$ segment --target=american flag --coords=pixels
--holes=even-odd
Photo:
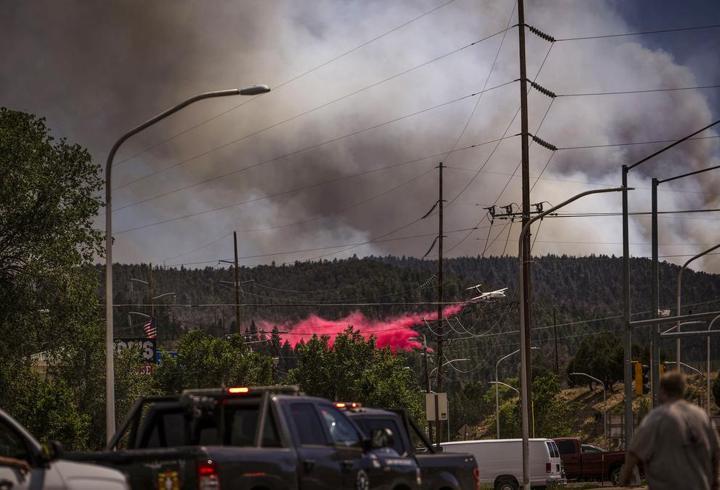
[[[152,318],[150,318],[143,326],[144,331],[147,337],[151,339],[155,339],[157,336],[157,331],[156,327]]]

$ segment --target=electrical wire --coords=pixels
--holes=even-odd
[[[558,147],[558,151],[573,150],[583,149],[606,148],[628,146],[639,145],[654,144],[671,143],[678,140],[676,138],[674,139],[655,140],[636,142],[613,143],[605,144],[600,144],[576,146],[564,147]],[[711,135],[707,136],[699,136],[687,139],[687,141],[710,139],[715,139],[720,138],[720,135]]]
[[[274,157],[256,162],[245,167],[227,172],[190,184],[168,191],[164,192],[133,202],[118,207],[113,210],[113,213],[142,204],[162,198],[175,193],[198,187],[217,180],[242,173],[251,169],[273,162],[289,158],[324,146],[354,136],[395,123],[396,122],[451,105],[464,100],[480,95],[480,91],[462,96],[410,113],[366,127],[352,131],[348,133],[325,140],[321,142],[302,147],[296,150]],[[486,92],[506,86],[515,82],[515,79],[485,90]]]
[[[292,255],[300,253],[328,250],[350,246],[355,247],[372,243],[379,243],[391,241],[412,239],[417,238],[422,238],[435,235],[435,233],[424,233],[415,235],[391,238],[380,237],[362,242],[350,243],[326,246],[291,250],[287,251],[241,256],[237,260],[246,260],[283,255]],[[200,265],[204,264],[217,263],[218,259],[211,260],[179,263],[175,264],[168,264],[168,267],[173,267],[187,265]],[[459,229],[446,231],[446,233],[457,233],[467,231],[469,228],[461,228]]]
[[[505,31],[501,31],[458,48],[408,69],[402,71],[378,81],[309,109],[300,112],[294,115],[276,122],[257,130],[179,161],[171,165],[119,185],[113,189],[118,190],[129,186],[190,162],[206,156],[217,151],[237,144],[248,139],[295,120],[325,108],[329,106],[400,77],[452,55],[474,46],[479,43],[503,33]],[[485,90],[489,91],[500,87],[495,87]]]
[[[454,199],[449,204],[457,200],[460,196],[469,186],[485,167],[496,151],[500,143],[498,143],[493,150],[493,151],[485,161],[477,172]],[[533,83],[538,79],[551,53],[554,43],[551,43],[533,79]],[[492,205],[496,205],[517,171],[521,164],[521,161],[516,167],[512,175],[507,181],[505,185]],[[447,250],[447,254],[451,252],[467,240],[471,236],[473,232],[471,231]],[[538,133],[549,112],[553,102],[551,102],[535,132]],[[521,109],[519,105],[510,123],[507,127],[503,136],[506,136],[511,126]],[[488,217],[485,215],[477,222],[475,226],[479,226]],[[529,91],[532,87],[528,88]]]
[[[713,29],[720,28],[720,24],[709,24],[711,25],[695,26],[654,30],[630,32],[614,34],[607,34],[588,36],[582,36],[562,38],[556,39],[556,42],[562,42],[582,40],[600,39],[622,37],[644,35],[676,32],[689,31]]]
[[[337,177],[330,179],[277,192],[221,206],[179,216],[140,225],[114,232],[115,235],[118,235],[160,225],[220,211],[282,196],[289,195],[311,189],[317,188],[329,184],[368,175],[375,173],[410,165],[451,153],[458,152],[481,147],[490,144],[494,143],[498,140],[492,140],[484,142],[478,143],[459,148],[454,149],[449,152],[444,151],[404,161],[370,169],[356,173]]]
[[[273,85],[272,90],[276,93],[282,88],[302,78],[371,44],[411,24],[424,17],[433,13],[454,2],[456,0],[450,0],[419,14],[419,15],[376,36],[360,44],[300,73],[282,82]],[[252,101],[256,97],[253,97],[224,111],[181,131],[126,158],[117,161],[113,166],[116,166],[131,160],[155,148],[173,140],[180,136],[200,127]]]
[[[683,91],[705,89],[715,89],[720,88],[720,85],[706,85],[702,86],[693,86],[687,87],[667,88],[645,89],[618,91],[594,92],[578,93],[558,94],[555,96],[559,98],[562,97],[566,98],[575,97],[600,96],[649,93],[664,92]]]
[[[485,90],[495,69],[498,59],[506,38],[507,33],[511,26],[512,19],[516,8],[516,4],[512,2],[512,8],[508,18],[507,24],[504,31],[500,42],[481,90]],[[442,160],[447,160],[454,148],[458,145],[465,134],[470,123],[478,108],[480,103],[483,99],[482,95],[477,98],[472,110],[468,116],[460,133],[451,147],[451,151]]]

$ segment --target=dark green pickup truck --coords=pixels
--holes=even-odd
[[[237,387],[187,391],[172,397],[150,397],[139,400],[121,429],[103,452],[68,454],[68,459],[93,462],[119,469],[128,476],[132,488],[167,490],[191,489],[196,490],[242,489],[257,490],[293,489],[306,490],[347,488],[352,489],[412,490],[422,488],[421,474],[415,460],[398,454],[390,445],[392,434],[387,430],[375,430],[369,438],[343,413],[328,400],[300,395],[296,387]]]

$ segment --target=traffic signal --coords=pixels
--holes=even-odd
[[[633,361],[634,371],[634,383],[635,395],[640,396],[649,392],[650,379],[649,372],[649,367],[645,365],[638,361]]]

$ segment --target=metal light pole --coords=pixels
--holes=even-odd
[[[496,408],[495,412],[496,420],[496,438],[500,440],[500,430],[499,407],[499,390],[498,386],[503,383],[499,383],[499,365],[502,361],[519,353],[521,351],[518,349],[502,357],[496,362],[495,369],[495,379],[496,383],[490,383],[495,384],[495,388]],[[538,347],[531,347],[531,350],[538,350]]]
[[[129,138],[170,115],[197,101],[212,98],[240,95],[256,95],[269,92],[270,88],[264,84],[240,89],[236,89],[208,92],[194,96],[157,115],[122,135],[113,145],[107,159],[105,177],[106,218],[105,229],[105,256],[106,260],[105,275],[106,349],[106,440],[109,444],[115,429],[114,362],[113,357],[113,294],[112,271],[112,247],[113,243],[112,230],[112,191],[111,186],[112,166],[115,155],[122,144]]]
[[[529,338],[530,326],[523,307],[520,307],[520,341],[521,363],[521,386],[522,392],[521,399],[523,483],[524,488],[529,488],[530,483],[529,458],[529,426],[531,391],[529,375],[531,369],[529,355]],[[583,197],[594,194],[625,191],[625,187],[590,190],[577,194],[561,203],[546,210],[529,219],[522,229],[518,238],[519,278],[519,305],[530,304],[530,298],[525,299],[524,268],[524,261],[525,255],[524,242],[532,224],[537,221],[565,206]]]
[[[658,316],[659,302],[659,263],[658,240],[658,188],[660,184],[696,175],[710,171],[720,169],[720,165],[714,166],[694,171],[663,179],[653,178],[651,182],[651,241],[652,245],[651,310],[654,316]],[[660,346],[659,325],[651,326],[651,386],[653,406],[658,405],[659,372],[660,356]],[[679,352],[680,344],[680,336],[676,341],[676,352]]]
[[[683,362],[678,363],[674,361],[666,361],[662,364],[673,364],[677,365],[679,371],[683,367],[698,374],[703,377],[707,376],[707,383],[706,385],[708,390],[706,394],[706,410],[709,417],[709,398],[710,394],[709,389],[710,385],[709,380],[709,369],[707,375],[698,369],[690,365]],[[709,345],[709,335],[708,337],[708,347]],[[708,361],[709,359],[709,349],[708,351]]]
[[[510,389],[514,391],[518,394],[518,397],[520,397],[520,391],[516,388],[506,383],[498,381],[491,381],[490,383],[495,385],[497,391],[498,386],[503,386]],[[535,437],[535,424],[534,405],[534,401],[531,401],[532,423],[532,437]]]
[[[632,347],[632,327],[639,325],[631,320],[630,289],[629,253],[629,227],[628,178],[629,171],[674,147],[690,139],[700,133],[720,123],[719,119],[700,129],[675,141],[630,165],[622,165],[621,169],[622,187],[622,200],[623,272],[623,318],[624,336],[623,340],[624,354],[623,366],[624,378],[624,445],[626,449],[633,433],[633,419],[632,400],[633,396],[631,355]],[[657,262],[657,251],[653,250],[653,262]],[[657,269],[653,270],[653,281],[657,281]],[[647,324],[652,328],[657,328],[657,321]],[[653,316],[657,316],[657,311],[653,311]],[[655,339],[659,340],[655,334]]]
[[[694,256],[686,261],[681,268],[678,274],[677,287],[677,316],[681,316],[681,305],[682,279],[684,271],[691,262],[719,248],[720,248],[720,243]],[[676,361],[678,370],[680,369],[681,355],[681,340],[679,336],[676,340]],[[678,322],[676,331],[680,332],[680,322]]]
[[[706,344],[707,342],[707,354],[706,377],[706,392],[707,396],[706,405],[706,411],[708,416],[710,416],[710,403],[711,391],[710,378],[711,370],[710,366],[711,358],[711,339],[710,335],[707,335]],[[717,320],[720,319],[720,316],[716,316],[710,323],[708,327],[708,331],[710,331]]]
[[[603,388],[603,431],[606,442],[607,442],[607,416],[606,393],[606,387],[604,382],[597,378],[590,375],[586,373],[580,372],[574,372],[569,375],[580,376],[584,376],[588,378],[601,384]]]

